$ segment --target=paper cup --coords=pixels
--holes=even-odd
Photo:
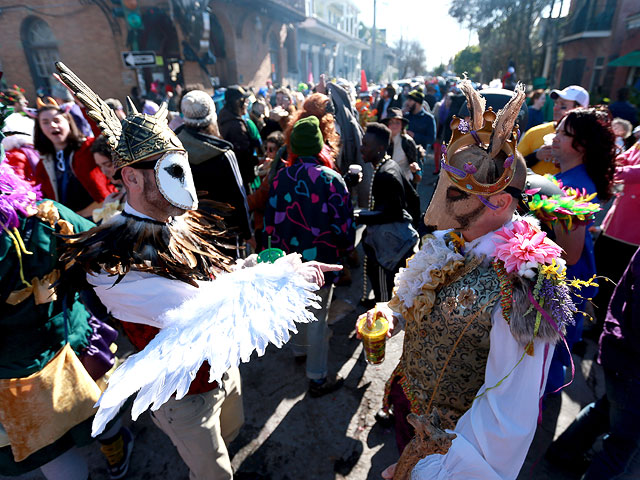
[[[367,328],[366,323],[366,315],[363,315],[358,324],[358,330],[362,336],[365,355],[367,363],[375,365],[380,364],[384,361],[387,334],[389,327],[388,321],[382,315],[377,315],[376,320],[371,328]]]

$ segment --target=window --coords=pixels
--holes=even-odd
[[[56,71],[55,64],[60,58],[57,46],[57,42],[51,29],[45,21],[37,17],[29,17],[23,21],[22,30],[22,41],[34,83],[37,89],[43,88],[47,90],[50,88],[52,80],[52,74]]]
[[[586,63],[586,59],[582,58],[575,58],[577,59],[564,60],[563,64],[560,87],[563,88],[569,85],[582,85],[582,79]]]
[[[305,3],[305,15],[311,17],[309,16],[314,16],[315,12],[314,5],[314,0],[306,0]]]
[[[210,48],[216,57],[221,59],[226,58],[226,46],[225,41],[224,32],[220,23],[217,17],[213,14],[211,14],[210,19],[211,20],[210,27]]]

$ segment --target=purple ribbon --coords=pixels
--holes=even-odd
[[[496,210],[499,208],[498,206],[491,203],[487,198],[482,195],[476,195],[480,200],[483,204],[492,210]]]
[[[444,159],[442,160],[441,161],[441,167],[459,177],[463,178],[467,176],[467,173],[462,170],[461,170],[446,163],[445,163]]]

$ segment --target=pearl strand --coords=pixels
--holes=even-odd
[[[373,185],[375,178],[375,176],[381,167],[390,157],[386,154],[375,168],[372,177],[371,183],[369,187],[368,209],[371,211],[373,210],[375,204],[373,196]],[[368,294],[367,269],[367,255],[365,254],[363,262],[363,292],[361,300],[363,302],[368,300]]]

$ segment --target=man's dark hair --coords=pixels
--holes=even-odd
[[[97,153],[102,155],[108,158],[113,158],[113,151],[107,142],[107,138],[103,135],[99,135],[92,144],[90,149],[92,153]]]
[[[149,170],[154,169],[157,162],[157,160],[152,160],[148,161],[144,161],[136,162],[125,166],[133,168],[137,170]],[[122,169],[126,167],[119,168],[114,174],[113,177],[116,180],[122,180]]]
[[[277,147],[278,150],[284,143],[284,136],[282,131],[274,131],[268,135],[265,141],[265,144],[269,142],[274,143]]]
[[[389,146],[391,137],[391,132],[388,127],[380,123],[374,122],[367,124],[365,134],[369,134],[373,136],[378,143],[386,148]]]
[[[396,90],[393,84],[387,84],[387,85],[385,88],[385,89],[392,98],[395,97],[396,93]]]
[[[572,147],[583,154],[583,161],[588,175],[595,184],[599,200],[605,202],[611,198],[615,166],[615,159],[617,154],[615,142],[615,136],[611,128],[611,115],[606,109],[590,107],[592,108],[577,108],[572,110],[565,115],[565,130],[568,136],[572,137]]]

